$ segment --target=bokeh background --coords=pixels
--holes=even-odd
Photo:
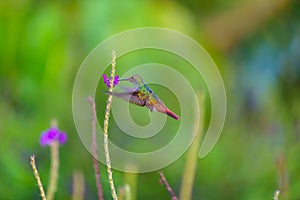
[[[210,155],[197,163],[192,199],[272,199],[275,190],[281,189],[280,199],[300,199],[300,92],[300,2],[295,0],[242,0],[223,1],[219,0],[205,1],[188,0],[142,1],[135,0],[119,1],[71,1],[5,0],[0,2],[0,156],[0,199],[40,199],[37,186],[29,164],[29,156],[35,153],[42,180],[47,187],[49,168],[49,148],[40,146],[39,139],[41,132],[48,128],[52,118],[57,118],[60,128],[68,133],[69,141],[61,147],[60,174],[56,199],[71,199],[73,171],[81,171],[85,178],[85,199],[97,199],[92,162],[92,158],[80,141],[76,132],[72,116],[72,88],[76,73],[82,61],[97,44],[112,35],[129,29],[148,26],[156,26],[174,29],[189,35],[205,47],[216,63],[223,77],[227,92],[228,108],[226,123],[220,139]],[[164,187],[160,185],[157,172],[141,174],[135,176],[116,171],[114,177],[117,186],[125,184],[127,178],[137,184],[136,199],[170,199],[169,195]],[[177,195],[180,191],[182,177],[187,155],[185,153],[181,158],[170,166],[162,170]],[[105,166],[100,165],[105,199],[111,199]],[[103,120],[103,109],[99,109],[99,121]],[[97,96],[97,101],[101,101],[101,97]],[[191,73],[186,67],[186,73]]]

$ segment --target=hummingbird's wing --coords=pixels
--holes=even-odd
[[[145,106],[146,104],[146,99],[142,98],[141,97],[140,91],[138,90],[132,90],[134,91],[118,92],[113,92],[112,95],[117,97],[134,104],[141,106]]]

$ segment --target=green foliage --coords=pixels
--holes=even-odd
[[[39,199],[38,190],[29,165],[29,155],[35,154],[38,168],[45,188],[48,182],[49,164],[49,149],[40,147],[38,140],[41,132],[48,128],[50,120],[54,117],[58,118],[60,128],[68,133],[69,141],[61,149],[61,167],[56,199],[67,199],[71,198],[72,174],[74,170],[82,171],[86,180],[86,199],[96,199],[96,190],[93,172],[92,158],[80,141],[73,122],[71,97],[74,78],[78,68],[85,57],[97,44],[113,34],[132,28],[148,26],[159,26],[176,29],[194,37],[200,41],[207,41],[203,35],[203,27],[199,22],[209,21],[211,16],[221,13],[239,5],[238,1],[226,2],[215,0],[210,4],[203,1],[139,1],[135,0],[123,1],[29,1],[0,1],[0,152],[0,199]],[[225,53],[207,45],[211,55],[217,62],[225,82],[228,98],[228,116],[222,136],[214,149],[207,158],[198,161],[193,194],[193,199],[271,199],[274,192],[279,186],[276,159],[282,152],[286,158],[287,172],[289,176],[291,200],[300,197],[299,156],[300,110],[299,97],[300,70],[299,3],[295,0],[246,37],[236,41],[233,49]],[[203,81],[194,77],[195,70],[183,61],[175,60],[166,53],[145,50],[119,59],[117,65],[120,75],[132,66],[155,61],[172,66],[206,92],[206,87]],[[159,177],[157,173],[146,173],[138,176],[137,189],[137,199],[168,199],[170,194],[158,183]],[[116,135],[111,137],[112,141],[131,150],[141,152],[159,148],[170,140],[174,135],[166,133],[165,141],[156,141],[155,137],[147,141],[125,143],[126,136]],[[184,154],[179,160],[163,170],[174,190],[178,195],[186,155]],[[105,199],[110,199],[110,193],[105,166],[101,165],[100,169],[101,173]],[[99,106],[98,117],[101,125],[103,120],[105,98],[101,98],[105,92],[99,92],[96,101]],[[148,123],[148,118],[141,120],[140,116],[146,114],[132,106],[132,112],[137,123],[142,125]],[[170,99],[170,104],[179,106],[172,93],[165,87],[156,93],[165,92]],[[116,185],[124,185],[124,173],[116,171],[114,175]],[[169,132],[176,128],[177,124],[171,122],[171,129],[164,132]],[[99,83],[98,91],[104,91],[104,87]],[[117,129],[112,121],[112,130]],[[209,111],[210,104],[207,98],[207,106]],[[206,123],[210,122],[208,112]],[[159,87],[153,84],[153,90]]]

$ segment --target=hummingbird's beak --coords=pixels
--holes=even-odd
[[[121,78],[123,79],[119,79],[119,81],[128,81],[130,79],[128,78]]]

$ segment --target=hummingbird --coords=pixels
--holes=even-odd
[[[171,117],[177,120],[179,120],[179,116],[178,116],[173,112],[169,109],[167,107],[162,101],[151,89],[144,81],[142,77],[140,75],[136,74],[128,78],[119,79],[119,81],[128,81],[134,85],[134,89],[128,88],[124,88],[125,92],[113,92],[112,95],[122,99],[130,102],[131,103],[144,107],[147,107],[151,112],[155,111],[166,114]]]

